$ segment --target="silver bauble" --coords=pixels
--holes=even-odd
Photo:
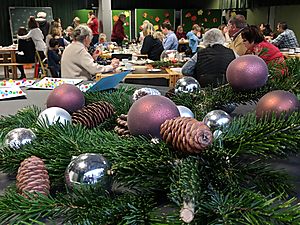
[[[36,137],[36,136],[32,130],[31,129],[23,128],[17,128],[12,130],[8,133],[7,134],[4,139],[4,145],[13,148],[17,149],[24,145],[33,141]]]
[[[207,113],[203,120],[204,123],[213,130],[219,129],[223,129],[228,127],[232,119],[230,115],[224,111],[222,110],[214,110],[208,113]]]
[[[194,118],[194,115],[192,111],[188,108],[184,106],[179,105],[178,107],[177,105],[178,110],[179,110],[181,118],[182,117],[189,117]]]
[[[143,88],[136,90],[133,94],[133,101],[135,101],[147,95],[161,95],[161,94],[157,89],[151,88]]]
[[[67,186],[71,188],[74,187],[82,187],[86,185],[94,185],[99,184],[106,190],[110,189],[111,182],[110,181],[110,169],[111,165],[101,154],[88,153],[82,154],[72,160],[68,166],[65,172],[65,178]]]
[[[200,85],[198,81],[194,78],[189,76],[185,76],[177,81],[175,87],[175,94],[184,93],[198,93],[200,90]]]
[[[41,112],[38,117],[38,123],[44,124],[44,121],[48,127],[48,125],[52,125],[56,123],[60,123],[65,124],[68,122],[72,123],[71,122],[71,116],[65,109],[58,107],[50,107]]]

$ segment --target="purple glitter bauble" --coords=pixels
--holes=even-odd
[[[287,118],[291,113],[300,109],[300,103],[296,96],[294,94],[287,91],[280,90],[276,90],[268,93],[263,96],[258,102],[256,106],[256,114],[257,118],[262,118],[266,116],[271,117],[273,113],[274,113],[277,118],[284,112]]]
[[[160,128],[161,124],[167,120],[180,116],[180,114],[176,104],[169,99],[163,96],[153,95],[148,95],[136,101],[131,107],[128,113],[128,126],[129,130],[132,135],[141,135],[159,138],[161,138],[160,133]]]
[[[237,58],[231,62],[228,66],[226,73],[226,77],[228,82],[233,89],[240,91],[254,90],[263,86],[266,84],[268,77],[268,68],[264,60],[259,57],[255,55],[245,55]]]
[[[54,107],[59,107],[64,109],[70,113],[70,114],[77,110],[82,108],[85,104],[85,99],[83,93],[75,85],[69,84],[62,84],[54,89],[49,95],[47,99],[47,108]]]

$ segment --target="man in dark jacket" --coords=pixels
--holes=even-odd
[[[119,17],[118,21],[114,24],[111,37],[111,41],[115,42],[120,46],[122,45],[122,41],[124,40],[128,40],[128,38],[126,34],[125,33],[123,25],[126,19],[126,15],[124,14],[120,14]]]

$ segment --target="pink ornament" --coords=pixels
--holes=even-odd
[[[249,90],[253,90],[261,87],[265,85],[267,81],[268,77],[268,68],[265,62],[259,57],[255,55],[245,55],[237,58],[232,61],[228,66],[226,73],[226,77],[228,82],[233,89],[241,91]]]
[[[72,113],[77,110],[82,108],[85,104],[85,99],[83,93],[75,85],[69,84],[62,84],[54,89],[49,95],[47,99],[47,108],[52,107],[58,107],[62,108],[66,110],[70,113]]]
[[[131,107],[128,113],[128,126],[129,130],[132,135],[141,135],[159,138],[161,138],[160,131],[160,127],[162,123],[169,119],[172,119],[176,117],[180,116],[180,114],[176,104],[169,99],[163,96],[153,95],[148,95],[141,98],[134,103]]]

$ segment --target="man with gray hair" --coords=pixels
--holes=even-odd
[[[233,18],[228,21],[228,30],[229,34],[232,39],[232,41],[228,47],[232,49],[240,56],[245,54],[247,50],[243,43],[243,39],[241,35],[242,30],[247,26],[247,24],[244,16],[238,14]]]
[[[88,26],[84,25],[80,25],[76,27],[73,33],[73,42],[67,46],[63,53],[61,61],[61,73],[63,78],[76,78],[86,80],[90,80],[98,73],[103,73],[112,71],[119,66],[119,59],[112,59],[111,65],[103,66],[98,64],[94,62],[94,57],[98,57],[95,52],[92,58],[87,49],[90,45],[91,41],[93,37],[92,32]]]
[[[205,46],[205,48],[199,50],[189,61],[185,63],[182,69],[182,75],[192,76],[196,78],[200,84],[201,87],[205,87],[210,85],[215,86],[226,83],[225,74],[228,66],[230,62],[236,58],[236,56],[233,50],[225,47],[223,45],[225,41],[225,38],[220,30],[216,28],[212,28],[205,33],[203,37],[203,43]]]

